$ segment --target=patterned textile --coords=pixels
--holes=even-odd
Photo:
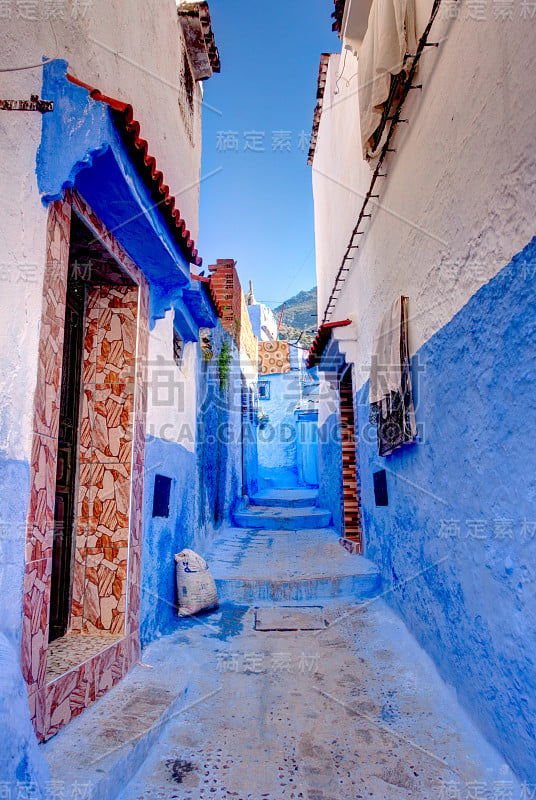
[[[264,342],[260,341],[258,346],[259,348],[259,374],[265,375],[268,374],[279,374],[291,372],[289,343],[285,341],[268,341]]]
[[[378,335],[375,340],[375,351],[373,355],[374,368],[371,372],[371,382],[374,373],[377,382],[383,370],[391,374],[396,371],[398,386],[395,390],[391,386],[379,400],[371,387],[371,398],[375,398],[370,405],[369,421],[377,426],[378,450],[380,456],[390,455],[394,450],[414,440],[417,433],[416,429],[409,357],[407,318],[408,298],[403,297],[395,302],[394,307],[396,314],[400,308],[400,324],[394,331],[392,327],[388,333],[392,337],[397,336],[399,347],[395,347],[397,356],[396,363],[384,364],[378,351],[385,348],[385,342],[381,342]],[[393,309],[389,313],[389,319],[393,318]]]

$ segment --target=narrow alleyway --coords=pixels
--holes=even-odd
[[[0,0],[2,31],[0,122],[4,173],[0,220],[0,695],[0,800],[536,800],[536,451],[529,441],[536,424],[536,176],[534,90],[536,86],[536,0],[273,0],[269,3],[240,0]]]
[[[479,797],[518,796],[518,787],[510,770],[475,729],[457,703],[454,692],[443,684],[433,665],[383,599],[376,570],[366,559],[348,554],[339,544],[333,529],[314,526],[324,512],[310,505],[315,497],[286,492],[255,498],[256,505],[234,517],[240,525],[252,518],[268,527],[223,530],[209,557],[223,603],[218,611],[180,622],[179,631],[152,644],[142,653],[142,661],[122,682],[44,747],[55,778],[89,784],[92,798],[117,796],[124,800],[229,800],[322,800],[424,798]],[[302,530],[285,530],[289,519],[301,520]]]

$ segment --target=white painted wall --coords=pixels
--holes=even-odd
[[[532,98],[536,71],[535,21],[522,21],[518,4],[511,20],[499,21],[493,18],[493,5],[487,4],[487,21],[469,21],[462,2],[460,20],[435,19],[430,41],[442,41],[439,48],[426,48],[416,78],[424,90],[411,92],[403,115],[410,125],[399,125],[394,141],[397,149],[386,162],[387,179],[380,182],[380,206],[365,225],[366,233],[331,319],[353,318],[356,333],[350,360],[356,361],[357,388],[367,380],[373,334],[381,317],[397,294],[406,293],[410,299],[410,348],[412,353],[450,320],[480,286],[492,278],[534,236],[536,199],[534,140],[536,127]],[[350,52],[330,59],[324,106],[313,167],[319,306],[321,319],[372,172],[361,156],[356,71],[358,62]],[[417,0],[419,36],[429,17],[431,0]],[[348,337],[348,329],[340,329],[335,336]],[[345,66],[339,80],[339,64]]]
[[[36,149],[41,135],[41,114],[35,113],[0,111],[0,147],[2,151],[2,178],[0,196],[0,457],[18,460],[30,460],[34,393],[37,368],[39,325],[41,315],[43,270],[45,261],[47,212],[40,203],[37,191],[35,168]],[[2,74],[2,98],[24,99],[41,90],[41,69],[29,71]],[[0,59],[0,67],[23,63],[13,41],[9,38],[3,42],[3,53]]]
[[[201,138],[200,102],[195,127],[195,147],[191,143],[185,131],[178,103],[178,86],[182,57],[183,39],[174,0],[150,0],[133,6],[121,0],[92,0],[86,3],[64,0],[63,19],[43,20],[42,3],[36,3],[35,19],[17,19],[19,4],[13,3],[11,18],[2,20],[2,51],[0,69],[39,64],[43,56],[67,59],[71,74],[107,94],[132,104],[143,135],[177,202],[193,238],[197,241]],[[0,136],[3,170],[0,199],[0,391],[0,452],[4,457],[28,460],[30,456],[33,396],[36,378],[38,338],[46,239],[46,213],[38,194],[35,172],[36,151],[41,137],[41,114],[1,111],[0,116]],[[2,73],[2,98],[29,99],[31,94],[42,94],[42,68]],[[85,16],[76,20],[74,8],[86,8]],[[21,283],[21,270],[31,277],[32,283]],[[197,99],[201,101],[201,87],[197,85]]]
[[[199,135],[201,119],[199,102],[197,106],[196,142],[193,147],[188,140],[178,106],[179,82],[183,49],[183,37],[174,0],[150,0],[133,6],[121,0],[90,0],[85,18],[74,19],[76,6],[82,7],[84,3],[64,0],[64,19],[16,20],[16,9],[11,20],[3,21],[3,48],[2,65],[14,66],[40,62],[43,55],[65,59],[69,62],[69,71],[79,79],[97,87],[104,93],[133,105],[135,117],[139,120],[143,137],[148,141],[149,151],[155,158],[194,238],[198,236],[198,208],[201,140]],[[40,69],[26,76],[26,85],[34,91],[40,90]],[[18,79],[3,75],[4,90],[10,95],[11,82]],[[196,90],[198,102],[203,96],[198,83]]]
[[[270,307],[260,303],[255,303],[247,306],[249,316],[253,331],[259,341],[268,341],[273,340],[277,337],[278,320]]]
[[[147,434],[171,442],[179,443],[191,453],[195,452],[197,411],[196,366],[199,346],[197,342],[184,343],[180,368],[173,359],[173,325],[174,313],[171,309],[166,314],[164,319],[157,320],[149,336],[148,382]]]
[[[260,324],[260,334],[261,332],[260,340],[264,341],[273,340],[276,338],[277,334],[278,320],[271,308],[264,304],[260,304],[260,313],[261,317]]]
[[[341,55],[333,54],[330,59],[326,80],[323,109],[312,170],[314,201],[317,271],[319,321],[321,323],[333,281],[344,252],[348,237],[355,223],[362,199],[363,188],[370,171],[360,156],[360,140],[357,86],[357,59],[348,51]]]

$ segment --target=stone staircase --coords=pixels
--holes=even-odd
[[[316,491],[297,489],[275,489],[261,492],[251,497],[247,507],[239,510],[233,515],[234,524],[240,528],[266,530],[282,530],[291,531],[303,529],[318,529],[327,528],[331,522],[331,514],[328,510],[317,508],[317,502],[318,496]]]
[[[250,498],[248,505],[237,510],[233,516],[234,527],[224,528],[215,540],[206,558],[217,585],[220,602],[260,606],[321,603],[346,599],[350,602],[358,602],[377,595],[380,588],[380,575],[376,566],[360,555],[351,555],[339,543],[338,533],[331,527],[331,513],[317,506],[317,492],[303,489],[274,489],[261,492]]]

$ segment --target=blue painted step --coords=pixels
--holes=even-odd
[[[207,554],[207,561],[215,580],[220,601],[259,606],[286,605],[308,605],[346,599],[350,602],[359,602],[375,596],[380,592],[381,580],[378,568],[362,556],[349,554],[338,542],[338,534],[332,529],[294,531],[291,535],[283,531],[246,530],[229,528],[223,530],[213,544],[212,551]]]
[[[234,523],[237,527],[242,528],[268,530],[287,530],[291,531],[307,529],[319,529],[328,527],[331,522],[331,515],[329,511],[312,506],[308,507],[296,508],[277,506],[250,506],[249,508],[235,512],[233,516]]]
[[[270,489],[259,492],[250,498],[250,504],[256,506],[275,507],[283,507],[298,508],[315,506],[318,498],[318,492],[315,490],[301,489]]]

